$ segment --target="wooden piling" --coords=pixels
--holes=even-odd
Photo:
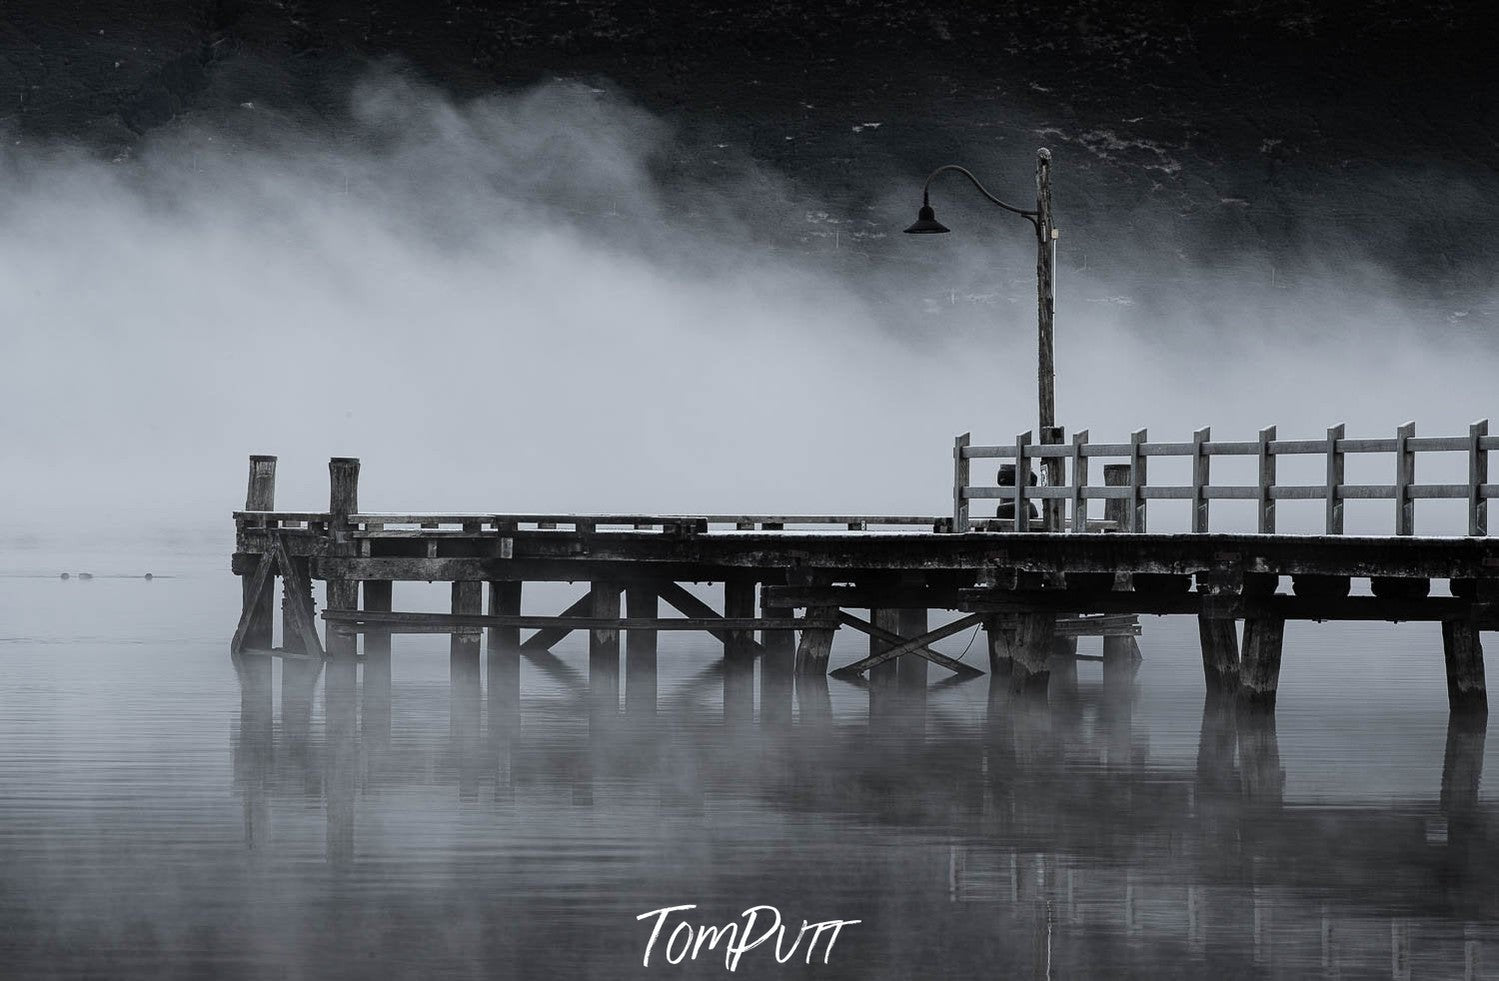
[[[333,540],[333,547],[339,552],[348,552],[348,516],[358,511],[358,497],[357,493],[360,464],[357,458],[336,457],[329,460],[330,490],[330,522],[329,533]],[[359,600],[359,584],[357,580],[329,577],[326,583],[327,599],[325,609],[344,611],[357,609]],[[356,636],[341,624],[328,623],[326,632],[325,647],[329,658],[353,656],[356,652]]]
[[[1478,809],[1480,784],[1483,767],[1487,725],[1486,713],[1462,712],[1450,714],[1446,736],[1439,803],[1442,813],[1450,819],[1475,815]]]
[[[826,676],[831,648],[838,621],[836,608],[824,607],[808,607],[803,618],[804,623],[798,643],[796,654],[795,671],[798,676],[809,675]]]
[[[1240,667],[1239,689],[1241,700],[1247,705],[1274,708],[1281,662],[1285,620],[1274,618],[1250,618],[1245,620]]]
[[[1138,644],[1133,636],[1104,636],[1103,641],[1103,681],[1106,692],[1129,691],[1143,659]]]
[[[755,598],[756,584],[754,580],[737,578],[724,581],[724,617],[729,618],[753,618],[755,614]],[[733,630],[727,632],[724,641],[724,654],[726,658],[737,659],[754,658],[753,631]]]
[[[265,582],[257,592],[256,586],[257,578],[252,572],[241,576],[242,592],[242,615],[249,611],[249,619],[243,639],[243,650],[267,650],[273,646],[273,624],[274,582]],[[249,470],[245,509],[249,511],[274,511],[275,480],[277,457],[265,455],[252,455],[249,459]]]
[[[657,707],[657,675],[658,631],[649,629],[632,629],[626,633],[625,648],[625,708],[628,715],[653,715]],[[655,618],[659,616],[659,595],[648,586],[628,586],[625,591],[626,615],[630,618]]]
[[[1442,636],[1450,710],[1455,713],[1487,713],[1487,706],[1483,653],[1477,625],[1469,620],[1442,621]]]
[[[1202,616],[1198,616],[1199,635],[1206,690],[1211,694],[1230,694],[1237,691],[1240,679],[1240,663],[1238,639],[1235,620]]]
[[[592,628],[589,632],[589,687],[598,705],[618,707],[618,688],[620,657],[619,630]],[[590,585],[590,616],[597,618],[619,618],[621,589],[616,583],[595,582]]]
[[[1005,616],[992,616],[986,618],[983,623],[988,651],[990,672],[994,677],[1008,677],[1012,671],[1011,649],[1014,643],[1013,633],[1014,631],[1013,618]]]
[[[522,606],[523,582],[518,580],[500,580],[488,582],[488,611],[494,615],[520,615]],[[493,657],[498,655],[514,658],[519,656],[520,640],[520,631],[519,627],[491,626],[488,630],[487,639],[489,654]]]
[[[391,631],[372,629],[364,632],[364,681],[362,691],[362,706],[366,727],[374,743],[383,738],[388,739],[390,730],[391,668]],[[363,609],[369,612],[388,612],[392,610],[393,584],[390,580],[367,580],[362,583]]]
[[[478,671],[481,631],[474,627],[462,627],[453,629],[450,640],[450,664],[454,669],[453,677],[458,677],[460,667],[465,677],[469,670]],[[483,582],[470,580],[462,580],[451,583],[451,613],[456,614],[478,614],[482,612]]]
[[[892,691],[898,683],[900,657],[871,666],[869,676],[871,691]],[[875,628],[896,634],[900,633],[900,611],[896,609],[870,609],[871,623]],[[876,655],[890,649],[893,645],[871,635],[868,640],[870,656]]]
[[[1014,642],[1011,647],[1011,690],[1017,693],[1046,694],[1050,679],[1049,663],[1054,644],[1056,618],[1054,614],[1040,613],[1023,613],[1015,618]]]
[[[907,655],[896,659],[898,688],[913,695],[925,695],[928,685],[928,660],[914,655]],[[905,638],[918,637],[929,631],[929,611],[924,608],[903,608],[897,612],[897,632]]]
[[[761,660],[760,714],[762,725],[786,725],[792,720],[796,640],[794,629],[766,629],[761,631],[761,643],[764,650]],[[767,617],[793,619],[793,608],[762,606],[762,614]]]

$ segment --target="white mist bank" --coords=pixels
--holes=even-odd
[[[1026,302],[1003,302],[941,330],[901,295],[941,295],[940,277],[981,265],[1012,270],[1023,284],[1032,265],[1023,234],[995,254],[961,235],[913,241],[910,270],[857,273],[810,255],[775,254],[757,244],[805,215],[805,200],[775,174],[743,173],[712,186],[659,184],[657,165],[677,151],[670,128],[616,96],[566,85],[463,104],[386,79],[356,92],[352,122],[330,136],[272,122],[236,132],[185,125],[151,142],[135,160],[106,164],[60,149],[13,151],[0,197],[0,409],[5,419],[0,500],[21,523],[218,522],[242,502],[246,455],[279,454],[278,505],[314,509],[325,502],[328,456],[362,457],[361,505],[373,509],[944,512],[949,506],[951,436],[970,429],[978,442],[1005,442],[1034,425],[1034,311]],[[1170,329],[1110,299],[1111,284],[1067,268],[1064,248],[1057,318],[1059,419],[1103,442],[1148,426],[1154,439],[1177,439],[1206,424],[1221,438],[1246,438],[1271,423],[1286,437],[1317,436],[1338,421],[1358,435],[1384,434],[1411,417],[1425,434],[1456,433],[1472,418],[1498,413],[1494,345],[1454,332],[1437,341],[1397,298],[1369,290],[1366,269],[1339,274],[1271,296],[1183,296]],[[891,202],[890,231],[906,224],[906,201]],[[1142,244],[1141,267],[1162,262]]]

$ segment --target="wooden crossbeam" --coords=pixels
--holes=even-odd
[[[326,657],[322,642],[317,630],[314,611],[311,605],[311,586],[301,576],[295,564],[288,554],[282,539],[279,535],[274,537],[273,553],[284,583],[284,601],[296,630],[301,637],[307,654],[319,658]]]
[[[245,599],[242,613],[232,638],[230,648],[231,654],[239,654],[244,650],[246,638],[258,611],[260,598],[268,587],[275,561],[270,553],[264,553],[261,557],[253,577],[250,590]]]
[[[1371,596],[1355,596],[1328,598],[1289,595],[1213,597],[1195,592],[1177,594],[1121,591],[1044,590],[992,591],[976,589],[966,592],[965,610],[995,613],[1060,612],[1085,612],[1147,615],[1202,614],[1205,599],[1214,600],[1213,616],[1228,619],[1263,617],[1295,620],[1438,621],[1476,619],[1481,625],[1491,622],[1481,605],[1467,599],[1437,596],[1406,600]]]
[[[926,646],[929,642],[945,638],[981,623],[984,618],[982,614],[970,614],[913,638],[905,638],[877,627],[867,621],[841,610],[838,621],[894,646],[839,669],[834,674],[854,674],[907,654],[915,654],[960,674],[978,675],[982,672],[957,660],[931,650]]]
[[[718,623],[725,620],[718,613],[679,584],[674,582],[661,582],[654,587],[661,599],[687,617]],[[705,627],[706,632],[727,644],[730,638],[730,630],[726,628],[712,627]],[[757,656],[764,652],[764,647],[757,642],[747,639],[743,641],[746,649],[751,651]]]
[[[528,629],[559,629],[574,630],[597,629],[620,630],[641,629],[675,631],[794,629],[802,625],[799,619],[758,617],[742,618],[670,618],[515,615],[456,614],[343,610],[330,610],[321,614],[325,620],[350,625],[355,631],[386,630],[396,633],[418,633],[441,632],[462,628],[507,626]]]

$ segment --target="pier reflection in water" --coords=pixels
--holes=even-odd
[[[314,667],[290,660],[282,670],[280,725],[274,723],[272,675],[263,657],[240,660],[241,707],[233,754],[247,849],[276,849],[277,812],[320,809],[326,822],[326,894],[318,930],[287,938],[307,960],[337,973],[376,956],[427,957],[437,973],[461,959],[493,977],[513,969],[640,975],[646,930],[634,917],[662,906],[696,902],[706,923],[726,923],[751,904],[772,903],[791,919],[856,918],[820,975],[913,977],[937,965],[956,976],[1478,976],[1499,901],[1493,814],[1478,801],[1486,729],[1455,715],[1445,738],[1438,799],[1397,805],[1288,805],[1275,716],[1211,696],[1202,705],[1196,767],[1153,766],[1134,687],[1110,691],[1087,677],[1042,699],[1013,695],[1003,680],[989,687],[977,713],[895,687],[867,691],[867,711],[835,714],[827,677],[795,678],[780,665],[718,661],[657,691],[656,663],[637,651],[621,679],[596,670],[591,689],[581,668],[549,653],[526,663],[553,681],[561,697],[523,700],[515,661],[452,657],[445,739],[432,740],[430,703],[404,708],[386,658]],[[740,971],[771,972],[774,959],[748,954]],[[321,679],[322,727],[308,718]]]

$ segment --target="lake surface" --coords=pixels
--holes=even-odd
[[[1495,805],[1482,732],[1448,725],[1439,637],[1431,625],[1291,625],[1274,720],[1204,705],[1195,623],[1183,617],[1145,620],[1144,663],[1132,691],[1104,690],[1097,663],[1082,663],[1076,692],[1055,692],[1049,707],[1017,702],[986,678],[951,686],[935,668],[927,698],[870,705],[870,692],[835,679],[788,702],[772,685],[745,715],[744,678],[725,677],[714,641],[663,633],[655,707],[590,695],[582,635],[521,666],[518,699],[499,673],[451,673],[445,637],[397,637],[388,691],[377,674],[227,656],[240,598],[225,550],[76,555],[22,547],[0,561],[0,977],[488,978],[725,977],[724,944],[670,965],[668,935],[678,922],[723,926],[753,905],[774,906],[791,926],[784,953],[804,921],[860,920],[779,964],[771,941],[744,953],[734,974],[747,977],[1466,977],[1498,964]],[[397,607],[443,609],[441,587],[397,586]],[[693,904],[697,909],[671,915],[646,967],[651,910]],[[527,611],[556,611],[573,597],[564,587],[528,594]],[[862,652],[845,630],[833,654],[836,665]],[[956,657],[970,640],[965,633],[939,646]],[[983,664],[981,636],[964,656]]]

